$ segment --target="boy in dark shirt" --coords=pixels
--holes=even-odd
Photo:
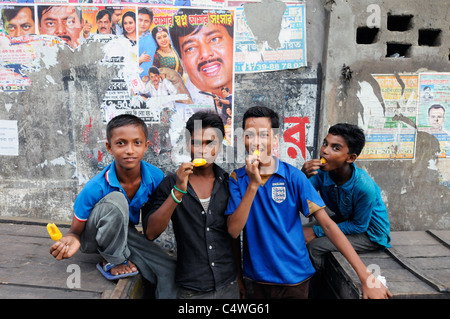
[[[239,275],[239,286],[236,281],[238,272],[236,261],[240,259],[240,244],[238,240],[232,240],[227,231],[225,211],[227,206],[229,196],[228,181],[228,174],[218,166],[214,162],[220,151],[224,135],[224,128],[223,123],[219,115],[205,112],[196,112],[186,123],[186,140],[192,159],[201,158],[206,159],[206,164],[197,167],[191,162],[182,163],[175,174],[167,176],[161,183],[149,202],[143,209],[144,214],[143,223],[146,236],[151,240],[157,238],[166,228],[171,219],[177,243],[177,260],[176,281],[179,288],[178,298],[191,298],[200,299],[213,298],[222,299],[239,298],[239,289],[244,286]],[[201,121],[201,125],[196,124]]]

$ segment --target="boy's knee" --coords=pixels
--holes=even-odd
[[[114,191],[106,195],[102,200],[103,201],[107,202],[111,202],[119,206],[123,209],[121,210],[128,210],[128,201],[126,197],[123,193],[118,191]]]
[[[116,191],[110,193],[104,197],[98,202],[94,208],[99,215],[103,216],[107,214],[110,215],[115,215],[120,218],[128,218],[129,209],[128,205],[128,201],[124,194],[120,192]]]

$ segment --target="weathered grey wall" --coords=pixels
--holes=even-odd
[[[343,0],[329,1],[330,13],[326,60],[324,89],[321,112],[321,127],[319,135],[323,138],[330,124],[344,121],[358,124],[358,117],[371,110],[366,110],[358,97],[362,90],[361,82],[369,82],[381,105],[383,105],[380,89],[372,74],[389,74],[414,73],[426,71],[437,72],[450,72],[450,30],[448,24],[450,17],[450,2],[446,0],[417,1]],[[390,214],[391,226],[392,230],[450,229],[450,189],[440,182],[440,175],[447,179],[450,171],[450,158],[437,159],[436,154],[439,150],[438,140],[434,136],[419,130],[416,137],[416,147],[415,158],[411,160],[398,160],[357,161],[358,166],[365,168],[381,188]],[[367,26],[367,20],[372,13],[368,5],[377,5],[380,9],[380,24],[378,38],[371,44],[356,44],[356,28]],[[418,42],[418,29],[442,29],[440,46],[420,46]],[[401,32],[387,30],[387,18],[389,14],[401,16],[412,14],[413,18],[409,30]],[[404,58],[386,58],[387,43],[395,43],[412,44],[408,56]],[[353,73],[350,81],[345,81],[341,74],[343,65],[349,66]],[[430,161],[436,164],[430,167]]]
[[[421,1],[407,1],[405,5],[399,5],[400,1],[308,0],[306,4],[307,52],[308,66],[297,70],[235,75],[235,125],[240,126],[243,113],[250,106],[256,104],[268,105],[278,110],[284,119],[291,121],[283,124],[285,129],[305,128],[305,136],[297,138],[304,140],[305,154],[302,154],[302,143],[285,142],[285,138],[295,135],[283,135],[279,146],[280,158],[300,167],[305,160],[317,155],[317,145],[330,125],[341,121],[358,123],[358,115],[365,111],[358,98],[359,82],[368,81],[380,98],[379,90],[371,75],[375,73],[416,72],[420,69],[436,71],[449,71],[449,13],[447,0],[435,0],[426,5]],[[112,160],[104,147],[105,125],[102,121],[101,103],[110,81],[119,72],[116,68],[99,63],[104,54],[100,43],[91,43],[78,51],[58,50],[58,64],[31,74],[32,86],[23,93],[0,94],[0,119],[18,120],[19,140],[19,156],[0,156],[0,216],[15,216],[57,220],[71,220],[74,199],[87,180],[93,176]],[[416,158],[412,160],[361,161],[357,164],[366,169],[381,187],[389,210],[393,230],[407,230],[437,228],[449,229],[449,189],[439,183],[439,172],[450,175],[450,166],[438,166],[440,171],[429,168],[429,160],[435,158],[437,139],[424,132],[418,132]],[[388,12],[415,14],[415,30],[422,25],[429,27],[434,24],[442,26],[444,43],[438,48],[421,48],[414,41],[414,30],[409,34],[388,33],[383,28]],[[355,45],[356,28],[364,24],[367,18],[366,6],[377,2],[381,9],[381,24],[378,42],[370,45]],[[411,58],[400,60],[385,59],[385,43],[393,36],[398,41],[411,41],[413,45]],[[152,146],[144,159],[167,171],[173,171],[176,167],[169,150],[155,151]],[[222,165],[228,170],[242,164],[242,153],[234,149],[224,151],[225,161]],[[348,83],[341,79],[341,68],[344,63],[353,69],[353,78]],[[255,10],[252,14],[262,19],[267,12]],[[156,138],[159,128],[152,127],[150,131],[152,139]]]
[[[0,216],[9,216],[57,220],[71,220],[73,202],[85,183],[113,159],[105,150],[105,127],[100,106],[111,79],[117,75],[118,69],[99,63],[104,55],[101,44],[95,42],[83,46],[73,52],[68,49],[57,49],[57,63],[30,74],[31,86],[25,92],[0,94],[0,120],[18,120],[19,142],[19,156],[0,156]],[[314,151],[314,135],[317,131],[317,107],[320,103],[321,79],[321,61],[324,38],[324,23],[325,11],[320,1],[309,1],[307,8],[307,31],[309,63],[307,68],[279,72],[237,75],[235,93],[236,126],[240,126],[242,116],[246,108],[257,103],[274,107],[285,117],[291,118],[290,128],[298,125],[298,121],[308,119],[311,123],[303,123],[307,135],[304,139],[305,155],[309,159]],[[150,137],[155,147],[150,147],[144,159],[168,172],[174,171],[178,165],[172,161],[171,149],[158,148],[168,129],[161,126],[152,126],[150,130]],[[300,167],[304,160],[301,147],[291,143],[289,147],[280,142],[280,157]],[[221,165],[229,171],[243,164],[243,150],[224,149],[224,156]],[[267,10],[264,4],[249,14],[272,22],[274,10]],[[290,146],[291,157],[286,155]],[[277,5],[284,6],[284,2]]]

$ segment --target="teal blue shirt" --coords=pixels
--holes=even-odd
[[[320,171],[309,179],[315,189],[319,191],[327,207],[331,209],[343,222],[337,223],[343,233],[348,235],[366,232],[371,241],[375,242],[384,247],[390,247],[390,226],[387,209],[382,199],[380,189],[372,178],[363,169],[356,167],[353,162],[351,165],[353,171],[351,179],[341,186],[336,185],[327,172]],[[321,226],[313,226],[314,231],[317,236],[321,237],[325,235]]]

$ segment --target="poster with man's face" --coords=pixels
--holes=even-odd
[[[233,10],[191,8],[171,6],[159,7],[142,4],[135,6],[117,4],[103,5],[70,2],[66,3],[21,5],[8,6],[2,13],[2,25],[3,33],[16,44],[16,49],[21,49],[22,41],[26,45],[24,37],[29,37],[28,41],[44,39],[51,45],[70,48],[72,50],[84,50],[91,42],[99,41],[105,45],[105,55],[100,62],[115,65],[119,70],[104,95],[101,106],[106,122],[112,117],[122,113],[130,113],[141,117],[158,134],[166,130],[167,142],[155,138],[155,146],[156,153],[165,148],[170,149],[191,115],[199,111],[210,111],[218,114],[222,120],[226,131],[225,144],[232,145],[234,78],[234,24],[235,14]],[[22,84],[19,90],[25,90],[28,79],[20,75],[21,69],[32,70],[36,61],[27,61],[26,65],[17,63],[2,64],[6,69],[2,86],[10,85],[14,77],[14,85]],[[30,58],[38,55],[30,51]]]
[[[168,7],[166,8],[148,8],[144,10],[138,9],[139,36],[139,59],[142,70],[140,77],[146,88],[139,93],[139,98],[146,102],[141,104],[141,108],[160,109],[172,109],[176,115],[176,119],[184,122],[194,113],[201,110],[216,112],[222,119],[227,132],[226,143],[231,146],[231,132],[233,109],[234,53],[234,11]],[[148,119],[149,123],[161,121],[160,118]],[[143,23],[150,19],[152,23]]]
[[[450,73],[420,73],[418,87],[419,91],[418,110],[418,128],[431,134],[436,137],[440,144],[441,150],[439,157],[450,157]]]

